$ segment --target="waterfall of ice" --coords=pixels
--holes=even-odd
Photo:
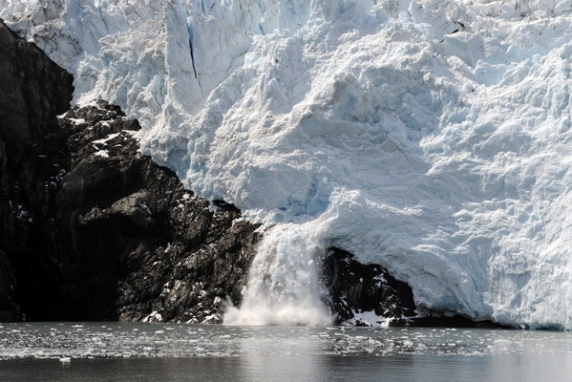
[[[229,307],[224,319],[225,324],[264,325],[295,325],[302,324],[316,326],[326,325],[332,323],[332,318],[322,299],[327,295],[319,281],[317,265],[320,260],[319,256],[323,253],[320,242],[305,225],[297,225],[286,224],[276,226],[267,233],[260,246],[249,273],[249,282],[243,292],[243,302],[240,308]]]

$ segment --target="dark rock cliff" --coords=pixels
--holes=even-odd
[[[410,319],[416,316],[412,290],[406,283],[399,281],[392,277],[386,269],[376,264],[362,264],[355,260],[352,254],[337,248],[331,248],[324,259],[322,277],[323,282],[330,292],[330,304],[332,311],[337,313],[337,323],[347,322],[356,325],[366,325],[358,318],[354,318],[354,312],[373,312],[380,317],[391,318],[391,325],[398,326],[406,325]]]
[[[220,322],[223,300],[229,295],[235,304],[240,302],[240,289],[245,283],[247,270],[254,254],[257,239],[256,226],[241,220],[239,212],[231,208],[211,208],[207,202],[196,197],[182,186],[174,173],[153,163],[150,158],[139,155],[137,141],[133,136],[139,129],[137,122],[126,118],[118,108],[101,101],[93,105],[72,109],[59,118],[59,142],[52,142],[63,151],[56,153],[40,152],[45,165],[60,170],[55,175],[44,179],[44,199],[49,205],[42,210],[32,209],[34,215],[30,223],[33,234],[26,248],[14,261],[18,281],[17,296],[23,310],[30,320],[145,320],[199,322]]]
[[[87,106],[70,108],[73,90],[71,76],[53,63],[35,46],[17,38],[0,20],[0,321],[36,320],[59,321],[130,320],[220,323],[226,299],[238,306],[259,237],[256,226],[242,219],[239,209],[220,200],[211,205],[184,188],[174,173],[153,163],[150,158],[140,155],[136,135],[140,127],[136,121],[128,119],[118,107],[99,101]],[[327,302],[339,323],[366,324],[353,313],[374,311],[377,315],[390,318],[393,325],[434,325],[479,326],[467,318],[435,316],[418,317],[409,285],[395,279],[381,265],[357,263],[352,254],[332,247],[322,259],[322,281],[331,293]]]
[[[16,37],[1,21],[0,24],[0,196],[0,319],[17,319],[22,317],[22,312],[16,298],[16,277],[15,268],[11,265],[20,261],[20,254],[25,251],[28,243],[34,239],[34,217],[30,211],[45,209],[48,205],[42,179],[52,175],[55,170],[46,166],[38,153],[54,149],[44,146],[49,145],[57,122],[55,116],[67,110],[71,99],[72,85],[72,77],[48,59],[38,48]]]

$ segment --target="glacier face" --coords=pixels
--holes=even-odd
[[[169,166],[200,196],[232,202],[249,218],[263,223],[267,233],[256,258],[242,309],[230,309],[227,322],[298,323],[319,324],[330,320],[321,302],[315,255],[328,246],[337,246],[357,255],[359,261],[380,263],[412,287],[418,305],[463,314],[476,318],[492,318],[505,324],[572,328],[572,155],[570,62],[572,57],[572,1],[404,0],[223,0],[120,1],[116,0],[57,0],[52,2],[0,0],[0,15],[11,28],[43,48],[51,58],[75,75],[75,101],[83,104],[99,97],[119,105],[144,126],[143,147],[157,162]]]

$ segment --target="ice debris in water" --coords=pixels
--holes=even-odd
[[[277,356],[293,355],[300,356],[387,356],[404,354],[440,356],[444,355],[453,356],[556,353],[561,354],[571,354],[570,337],[564,332],[488,330],[463,330],[416,328],[359,328],[351,327],[331,328],[293,327],[217,326],[203,327],[185,324],[112,323],[103,328],[97,324],[84,324],[84,331],[78,331],[67,323],[54,328],[44,323],[29,324],[8,324],[0,329],[0,360],[33,359],[48,359],[68,363],[74,360],[100,358],[160,358]]]

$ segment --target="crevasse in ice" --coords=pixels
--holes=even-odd
[[[75,102],[85,103],[100,97],[120,106],[143,125],[143,151],[176,171],[180,178],[201,197],[230,201],[243,210],[246,217],[263,223],[266,234],[252,269],[242,309],[230,309],[226,322],[321,324],[330,320],[320,298],[316,254],[333,245],[355,253],[362,262],[378,262],[412,286],[418,305],[516,325],[572,327],[572,170],[571,113],[572,1],[404,0],[222,0],[119,1],[109,0],[0,1],[0,15],[12,29],[38,45],[75,76]]]

